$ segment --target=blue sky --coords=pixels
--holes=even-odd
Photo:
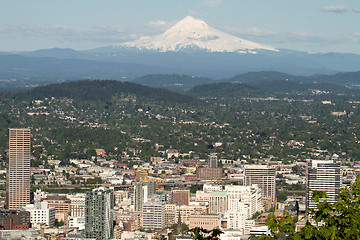
[[[212,26],[221,30],[249,40],[277,47],[303,51],[360,53],[360,0],[257,0],[71,0],[0,0],[0,51],[27,51],[54,47],[69,48],[80,50],[112,45],[128,40],[136,39],[140,36],[158,34],[164,31],[183,18],[189,15],[202,19]]]

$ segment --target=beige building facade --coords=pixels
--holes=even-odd
[[[30,151],[31,147],[30,134],[30,129],[24,128],[10,128],[9,131],[9,150],[7,172],[7,201],[9,209],[14,210],[19,210],[26,205],[30,203]]]
[[[196,227],[201,227],[208,230],[211,230],[215,228],[219,228],[220,226],[220,218],[218,214],[198,214],[194,215],[190,215],[189,218],[189,229],[192,229]]]
[[[228,199],[227,192],[212,192],[210,193],[209,202],[209,213],[216,214],[220,213],[223,214],[228,210]]]

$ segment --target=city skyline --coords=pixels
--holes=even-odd
[[[360,3],[354,0],[345,2],[341,1],[291,2],[281,0],[269,1],[260,0],[252,1],[224,1],[220,0],[184,1],[157,1],[156,3],[142,0],[132,1],[109,1],[105,3],[99,0],[70,2],[58,1],[35,1],[29,2],[21,0],[2,2],[2,6],[0,30],[0,51],[29,51],[56,47],[63,48],[72,48],[78,50],[91,49],[99,47],[115,45],[122,42],[136,39],[142,36],[150,36],[161,33],[188,15],[205,20],[209,25],[242,38],[280,48],[304,51],[360,53],[360,32],[355,23],[360,20]]]

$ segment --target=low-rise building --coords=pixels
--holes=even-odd
[[[35,204],[29,204],[23,207],[22,210],[30,212],[30,221],[32,225],[39,225],[44,224],[48,226],[53,226],[55,222],[55,208],[53,207],[49,207],[47,202],[35,202]]]
[[[199,179],[206,180],[217,179],[221,179],[223,175],[223,171],[222,168],[214,168],[207,167],[203,168],[197,168],[196,173],[197,178]]]
[[[29,229],[30,223],[30,213],[26,211],[8,210],[0,210],[0,230],[24,230]]]
[[[215,228],[219,228],[220,226],[220,216],[217,214],[197,214],[193,215],[190,215],[189,218],[189,228],[191,229],[197,227],[201,227],[208,230],[211,230]]]

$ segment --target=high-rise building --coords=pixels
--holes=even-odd
[[[114,204],[113,189],[108,189],[102,187],[95,189],[94,188],[91,192],[87,192],[85,200],[86,209],[85,210],[85,238],[94,238],[97,240],[109,239],[112,238],[113,232],[113,210]]]
[[[265,165],[251,165],[249,166],[245,166],[244,171],[244,185],[246,186],[250,186],[254,184],[257,184],[261,190],[263,200],[270,203],[269,205],[274,203],[275,201],[276,186],[275,175],[275,169],[267,166]]]
[[[142,210],[143,203],[146,203],[155,192],[155,182],[149,181],[147,182],[140,182],[135,185],[133,198],[134,206],[135,211],[137,211],[141,212]]]
[[[262,201],[261,190],[257,185],[247,186],[238,186],[226,185],[224,191],[226,191],[228,196],[228,211],[226,212],[227,218],[227,227],[230,229],[236,229],[241,230],[244,235],[247,227],[246,221],[252,217],[255,213],[263,211]]]
[[[24,206],[30,203],[30,136],[30,129],[26,128],[10,128],[9,131],[9,146],[7,172],[7,198],[8,208],[12,210],[20,210]]]
[[[237,211],[241,205],[241,204],[245,204],[247,209],[246,217],[249,218],[257,212],[259,212],[263,211],[263,207],[261,203],[262,201],[262,197],[261,190],[256,184],[249,186],[230,185],[226,185],[224,190],[227,194],[228,200],[228,211]]]
[[[184,205],[189,205],[190,197],[190,191],[188,190],[172,190],[171,193],[171,203],[179,206]]]
[[[214,214],[220,214],[218,213],[224,214],[228,209],[228,199],[227,192],[212,192],[210,193],[209,202],[209,213]]]
[[[311,201],[312,193],[313,190],[321,191],[325,191],[329,197],[325,199],[330,203],[334,203],[339,200],[338,196],[341,185],[341,171],[339,163],[335,163],[331,160],[309,160],[307,167],[307,189],[308,187],[307,195],[307,199],[306,204],[307,208],[315,208],[317,203]]]
[[[165,221],[164,214],[164,209],[163,205],[165,205],[161,202],[156,202],[150,201],[143,204],[143,211],[142,209],[143,217],[143,228],[146,229],[160,229],[164,228],[165,224],[164,219]]]
[[[218,167],[218,163],[217,156],[213,154],[212,154],[210,155],[209,156],[209,167],[212,168],[216,168]]]

